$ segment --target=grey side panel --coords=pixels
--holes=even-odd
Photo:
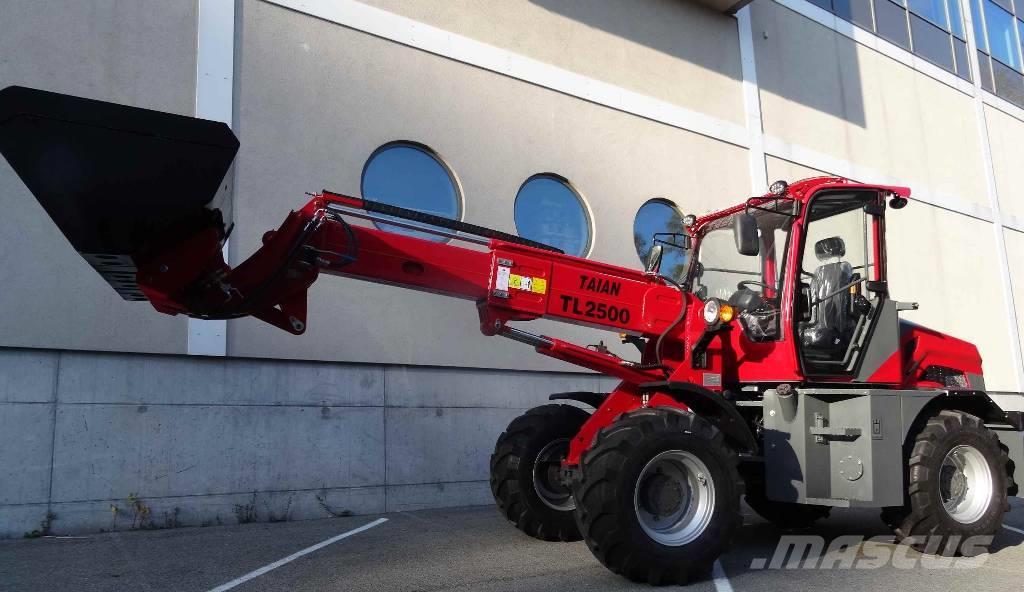
[[[867,381],[881,366],[888,359],[899,351],[899,333],[900,333],[897,302],[886,297],[883,303],[864,350],[861,354],[861,362],[854,380],[860,382]]]
[[[1024,432],[1013,429],[1009,427],[995,426],[989,426],[996,434],[1003,445],[1007,447],[1009,458],[1013,467],[1013,471],[1010,475],[1019,486],[1024,478]],[[1024,499],[1024,488],[1019,487],[1016,496]]]
[[[767,391],[764,398],[764,454],[768,497],[775,500],[829,505],[877,507],[902,504],[903,500],[903,446],[907,433],[921,409],[939,393],[935,392],[859,389],[801,389],[795,395],[796,404],[788,406],[773,390]]]

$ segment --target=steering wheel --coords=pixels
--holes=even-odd
[[[740,281],[737,285],[737,289],[742,290],[747,289],[747,285],[755,285],[761,287],[766,290],[770,290],[773,289],[773,286],[763,282],[752,280],[746,280],[744,281]]]

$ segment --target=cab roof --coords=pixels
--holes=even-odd
[[[788,185],[785,193],[781,196],[768,193],[728,208],[699,216],[694,224],[690,228],[691,234],[695,235],[715,221],[746,210],[748,204],[759,205],[777,200],[782,196],[804,204],[816,193],[821,190],[834,189],[848,190],[855,189],[864,189],[887,192],[909,199],[911,192],[909,187],[857,183],[841,177],[829,176],[822,176],[800,180]]]

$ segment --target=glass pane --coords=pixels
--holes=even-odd
[[[833,0],[834,10],[836,15],[843,19],[854,23],[868,30],[873,30],[873,26],[871,12],[870,0]]]
[[[950,34],[916,15],[911,14],[911,29],[913,37],[914,53],[941,67],[953,73],[954,67]]]
[[[965,39],[964,27],[963,25],[964,21],[960,9],[960,4],[959,0],[947,0],[948,11],[952,33],[961,39]]]
[[[639,257],[642,263],[646,263],[649,253],[654,244],[654,233],[685,233],[681,217],[675,206],[666,200],[654,199],[647,202],[640,207],[634,220],[633,233],[634,243]],[[660,273],[678,281],[685,272],[687,257],[686,251],[663,244],[663,256]],[[675,242],[682,245],[681,239],[673,241],[673,237],[658,237],[663,240]]]
[[[996,60],[992,61],[995,86],[995,94],[1011,102],[1018,106],[1024,107],[1024,77],[1018,72],[1008,67]]]
[[[882,37],[906,49],[910,49],[909,34],[905,10],[888,0],[875,0],[875,4],[877,27],[877,33]]]
[[[1013,8],[1011,0],[991,0],[1003,8],[1007,11],[1013,13]]]
[[[1020,66],[1019,48],[1014,34],[1014,20],[1011,14],[989,0],[985,0],[985,19],[989,40],[990,55],[1007,65],[1019,70]]]
[[[458,220],[460,212],[460,197],[455,183],[447,168],[432,151],[425,147],[405,142],[385,145],[372,154],[364,168],[362,176],[362,195],[367,199]],[[375,222],[378,227],[388,231],[412,235],[440,242],[447,239],[438,236]]]
[[[1021,40],[1022,48],[1024,48],[1024,22],[1019,19],[1017,21],[1018,35],[1021,36]],[[1024,4],[1024,0],[1020,0],[1022,4]],[[1024,12],[1024,6],[1022,6],[1022,12]]]
[[[956,63],[956,71],[957,75],[966,80],[971,81],[970,67],[968,59],[967,46],[965,42],[954,37],[953,44]]]
[[[983,30],[982,18],[980,14],[980,3],[984,0],[968,0],[970,7],[973,26],[976,44],[978,49],[984,51],[988,51],[988,42]]]
[[[702,300],[711,297],[727,300],[736,292],[740,281],[764,281],[759,257],[742,255],[737,252],[734,234],[731,226],[710,231],[700,241],[698,259],[701,265],[695,278],[694,291]]]
[[[945,4],[945,0],[909,0],[909,7],[912,13],[922,17],[944,29],[948,30],[948,27]]]
[[[831,3],[832,4],[831,0],[809,0],[814,4],[826,10],[831,11],[832,9]]]
[[[514,217],[519,236],[559,248],[568,255],[584,256],[590,248],[590,225],[588,216],[580,198],[566,181],[553,175],[544,175],[533,176],[526,181],[517,194],[514,206]]]
[[[989,56],[980,51],[978,52],[979,66],[979,72],[980,84],[983,89],[994,93],[994,87],[992,81],[992,75],[991,64]]]

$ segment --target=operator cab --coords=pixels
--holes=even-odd
[[[755,343],[792,342],[804,374],[826,380],[865,380],[877,371],[879,362],[895,349],[898,336],[895,303],[887,304],[883,246],[885,192],[852,184],[848,187],[823,189],[805,198],[779,194],[777,199],[753,198],[745,205],[699,224],[687,276],[687,285],[697,297],[706,302],[713,299],[730,306],[745,341]],[[791,313],[783,308],[784,295],[792,307]]]

